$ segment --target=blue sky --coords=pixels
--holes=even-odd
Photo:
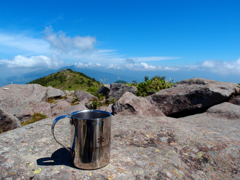
[[[125,73],[129,76],[139,77],[139,82],[146,75],[164,75],[177,81],[194,77],[199,77],[223,81],[240,82],[240,14],[239,10],[240,0],[169,0],[127,1],[123,0],[119,1],[106,0],[96,1],[64,1],[56,0],[47,1],[25,0],[17,1],[9,0],[1,2],[0,11],[0,69],[2,78],[13,75],[41,69],[56,69],[68,65],[76,65],[80,67],[90,68],[107,72]]]

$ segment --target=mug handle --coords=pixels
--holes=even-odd
[[[62,115],[64,116],[60,116],[56,118],[53,122],[52,126],[51,130],[52,128],[52,133],[54,138],[57,143],[58,143],[71,153],[72,156],[74,156],[74,152],[69,148],[65,146],[57,140],[54,134],[54,128],[56,124],[59,120],[67,117],[70,118],[68,115]]]

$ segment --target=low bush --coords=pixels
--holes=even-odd
[[[127,85],[129,85],[137,87],[137,94],[135,95],[144,97],[146,96],[161,90],[164,89],[166,89],[171,87],[176,83],[173,83],[173,80],[167,81],[165,81],[165,76],[154,76],[150,81],[149,79],[146,75],[145,78],[145,82],[140,82],[139,84],[133,83]]]
[[[35,113],[32,117],[32,119],[25,121],[21,122],[21,125],[24,126],[28,124],[30,124],[43,119],[47,118],[47,116],[43,114],[39,113]]]

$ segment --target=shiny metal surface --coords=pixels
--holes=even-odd
[[[97,169],[105,166],[109,163],[110,159],[111,139],[111,113],[105,111],[93,110],[85,110],[83,111],[79,111],[71,113],[70,126],[71,124],[71,149],[64,146],[64,145],[57,141],[54,135],[54,127],[58,120],[67,117],[65,116],[61,116],[55,119],[52,126],[52,132],[55,139],[58,143],[71,152],[74,157],[74,165],[79,168],[84,169]]]

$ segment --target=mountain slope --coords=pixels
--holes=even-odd
[[[63,70],[35,80],[28,83],[29,84],[39,84],[46,87],[51,86],[55,88],[61,89],[64,90],[75,90],[77,89],[86,90],[90,87],[94,86],[98,88],[102,87],[101,86],[101,83],[95,80],[95,79],[85,75],[85,74],[79,72],[73,71],[70,69],[63,69]]]

